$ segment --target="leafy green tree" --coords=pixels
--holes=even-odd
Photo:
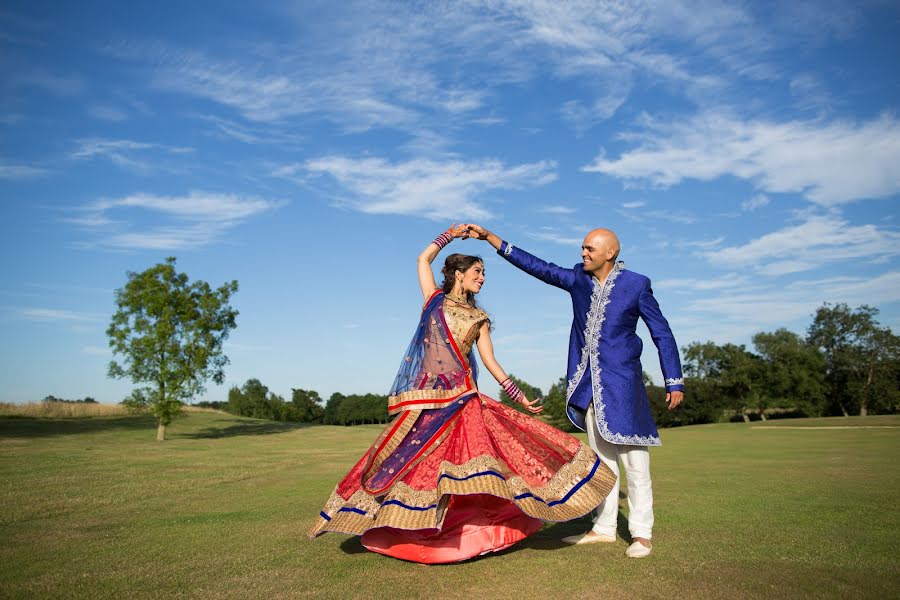
[[[346,397],[342,394],[338,392],[334,392],[329,398],[326,404],[323,417],[323,423],[331,425],[343,424],[338,421],[338,410],[340,405]]]
[[[527,397],[529,401],[544,397],[541,390],[514,376],[510,373],[509,377]],[[499,394],[499,400],[503,403],[521,412],[527,413],[527,410],[520,404],[512,401],[512,400],[501,387]]]
[[[858,411],[860,416],[865,416],[870,412],[895,412],[900,404],[898,385],[900,373],[900,339],[888,328],[881,327],[875,318],[878,313],[876,308],[864,305],[854,309],[843,303],[834,305],[826,303],[816,311],[807,335],[807,341],[821,350],[825,356],[826,368],[826,379],[829,389],[828,397],[845,416],[851,411]]]
[[[816,416],[822,413],[826,399],[825,370],[825,357],[818,349],[796,334],[782,328],[770,333],[760,332],[753,336],[753,345],[766,367],[761,371],[760,394],[768,406],[782,408],[793,408],[806,415]]]
[[[543,402],[544,410],[542,414],[547,421],[553,426],[568,432],[578,431],[571,422],[566,414],[566,393],[567,381],[566,377],[562,377],[551,386]]]
[[[685,377],[705,381],[710,387],[704,386],[700,396],[695,395],[700,389],[691,388],[691,395],[695,402],[705,396],[707,401],[711,401],[713,396],[720,397],[725,408],[731,408],[741,415],[745,421],[749,421],[748,409],[754,408],[762,412],[761,398],[757,384],[760,380],[764,364],[757,356],[747,351],[744,346],[727,343],[720,346],[709,340],[708,342],[694,342],[683,349],[685,361],[684,369]]]
[[[288,410],[292,411],[291,418],[286,420],[308,423],[321,422],[324,415],[324,409],[321,403],[321,399],[316,391],[299,389],[294,388],[292,391],[292,398],[290,404],[287,405]]]
[[[142,390],[148,407],[158,420],[157,440],[164,441],[166,428],[178,413],[186,400],[204,391],[206,380],[211,379],[219,385],[224,381],[224,368],[229,362],[221,347],[236,324],[237,311],[229,305],[230,298],[238,289],[238,281],[232,281],[214,290],[204,281],[189,283],[187,274],[175,272],[175,257],[170,258],[140,273],[129,272],[127,284],[115,293],[117,309],[107,330],[111,350],[121,359],[110,361],[108,375],[114,378],[129,378],[136,383],[145,385]]]

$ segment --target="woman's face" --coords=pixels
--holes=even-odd
[[[475,294],[479,293],[485,280],[485,271],[483,263],[479,262],[476,262],[465,271],[462,274],[462,288],[463,292],[471,292]]]

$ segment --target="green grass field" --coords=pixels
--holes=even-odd
[[[641,561],[624,558],[625,543],[566,548],[558,539],[588,528],[588,519],[550,526],[508,551],[459,564],[429,567],[398,561],[365,551],[356,538],[332,534],[310,541],[304,535],[337,481],[376,437],[379,427],[300,427],[212,413],[192,413],[170,426],[168,442],[156,443],[153,420],[143,415],[69,419],[0,418],[0,489],[4,507],[0,532],[0,597],[170,598],[548,598],[890,598],[900,596],[900,509],[900,417],[798,420],[701,426],[662,430],[664,447],[652,451],[656,520],[653,555]]]

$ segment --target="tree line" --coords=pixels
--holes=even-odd
[[[730,343],[694,342],[682,348],[688,400],[676,411],[668,411],[664,386],[655,385],[647,374],[642,374],[657,426],[663,427],[737,420],[900,412],[900,338],[876,321],[877,310],[867,305],[852,309],[845,304],[825,305],[818,309],[805,337],[782,328],[772,332],[760,332],[752,337],[752,348]],[[336,392],[325,403],[314,390],[293,389],[291,400],[287,402],[256,379],[250,379],[241,388],[232,387],[226,403],[211,403],[231,413],[249,417],[332,425],[350,425],[388,423],[387,396],[378,394],[346,395]],[[543,418],[555,426],[568,431],[574,430],[565,413],[566,377],[561,377],[544,395],[541,389],[511,374],[513,380],[529,399],[544,397]],[[501,390],[498,400],[518,410],[525,411]]]
[[[900,338],[877,321],[878,310],[865,304],[852,310],[847,304],[825,304],[818,309],[804,337],[785,329],[755,334],[752,348],[729,343],[694,342],[682,348],[687,399],[677,411],[667,411],[664,387],[655,386],[645,374],[645,383],[657,424],[661,427],[718,421],[730,418],[764,418],[777,415],[818,416],[900,412]],[[175,271],[174,256],[140,273],[128,272],[126,284],[115,292],[116,309],[106,333],[115,358],[108,364],[109,377],[127,378],[140,385],[122,404],[150,412],[158,418],[157,440],[165,439],[165,429],[187,400],[203,392],[207,379],[222,384],[228,359],[223,352],[223,344],[236,325],[237,312],[229,303],[239,286],[235,280],[214,288],[204,281],[190,282],[186,274]],[[386,396],[374,394],[354,395],[333,394],[325,404],[315,390],[293,389],[290,402],[271,392],[257,379],[249,379],[243,386],[230,388],[227,402],[206,403],[239,415],[285,421],[347,425],[388,422]],[[545,395],[544,418],[562,428],[570,427],[565,411],[565,378],[558,380]],[[530,398],[542,396],[541,390],[514,376],[517,386]],[[501,391],[500,400],[521,410]],[[48,395],[46,401],[64,401]]]

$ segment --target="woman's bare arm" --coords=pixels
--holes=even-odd
[[[432,269],[431,264],[437,256],[441,249],[436,240],[428,245],[419,255],[417,263],[419,281],[421,290],[426,301],[430,298],[433,293],[438,289]],[[445,233],[449,235],[451,240],[459,237],[468,238],[468,231],[465,226],[453,224]]]
[[[477,341],[478,352],[484,366],[499,383],[504,382],[509,377],[506,373],[495,359],[492,341],[490,335],[490,327],[489,322],[485,322],[480,328],[479,337]],[[538,405],[539,399],[535,399],[530,401],[523,395],[522,403],[528,411],[534,414],[538,414],[543,410],[543,406]]]

